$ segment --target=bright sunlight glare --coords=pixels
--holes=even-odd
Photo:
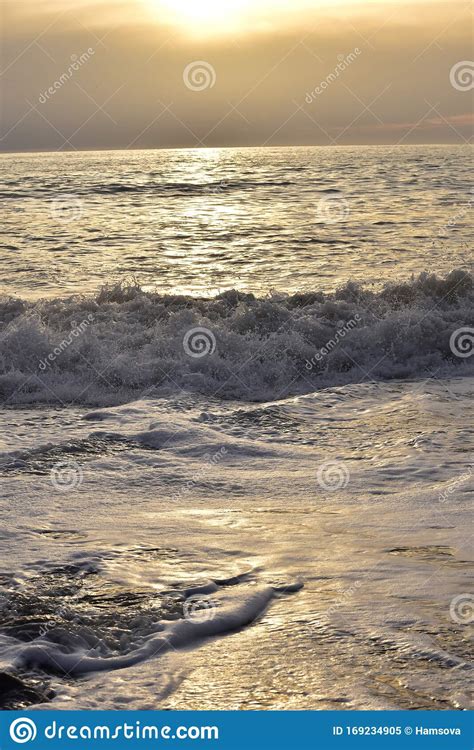
[[[177,26],[188,34],[209,35],[255,31],[277,27],[286,28],[295,14],[305,14],[306,23],[314,22],[315,14],[328,13],[333,16],[342,13],[347,14],[349,8],[360,13],[367,13],[386,3],[390,4],[392,0],[138,0],[146,4],[156,21]],[[413,0],[398,0],[399,4],[410,5]]]
[[[213,33],[237,31],[260,18],[267,12],[288,6],[286,0],[259,0],[259,3],[254,0],[146,0],[157,18],[178,25],[187,31],[201,33]]]

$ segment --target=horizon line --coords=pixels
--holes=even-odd
[[[45,149],[0,150],[0,156],[5,156],[27,154],[60,154],[95,153],[154,151],[187,151],[263,149],[327,148],[385,148],[390,147],[394,148],[433,147],[449,146],[453,147],[474,146],[471,142],[448,142],[394,143],[369,143],[363,144],[359,143],[347,144],[304,144],[248,145],[204,146],[168,146],[132,147],[119,147],[64,149],[51,150]]]

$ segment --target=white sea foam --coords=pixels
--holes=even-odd
[[[184,617],[175,622],[164,625],[157,623],[155,628],[160,633],[147,638],[144,644],[128,653],[119,656],[110,654],[104,655],[90,653],[94,650],[76,649],[71,652],[56,646],[46,639],[39,643],[20,649],[14,665],[23,668],[41,668],[76,676],[92,672],[104,671],[127,668],[153,657],[157,657],[172,649],[177,649],[189,646],[201,639],[226,633],[248,625],[260,615],[278,592],[291,593],[301,588],[301,584],[293,583],[277,588],[268,586],[248,588],[246,592],[219,592],[217,586],[204,586],[194,590],[207,595],[204,601],[210,608],[210,615],[205,609],[203,618]]]
[[[457,356],[450,344],[454,331],[474,326],[474,296],[472,275],[456,270],[443,279],[424,274],[409,283],[388,285],[380,292],[371,292],[351,282],[334,294],[273,295],[265,299],[230,291],[211,299],[165,296],[126,286],[105,287],[94,297],[75,297],[29,302],[14,298],[0,299],[1,343],[0,372],[0,399],[11,404],[38,402],[110,404],[131,400],[143,394],[155,394],[183,389],[221,397],[259,401],[372,378],[380,380],[423,377],[437,371],[462,374],[472,372],[474,358]],[[198,358],[187,354],[183,342],[189,330],[206,328],[216,340],[216,347]],[[76,337],[69,336],[82,320],[92,321]]]
[[[468,627],[451,617],[452,603],[469,591],[469,496],[473,489],[470,412],[474,379],[459,377],[450,379],[354,384],[263,404],[224,401],[182,392],[160,399],[149,398],[101,410],[41,408],[4,409],[1,418],[5,449],[13,450],[18,434],[26,432],[32,449],[4,457],[0,511],[4,553],[0,560],[1,592],[7,605],[0,638],[2,669],[18,667],[28,683],[32,675],[57,691],[52,708],[125,708],[242,707],[311,708],[384,708],[465,706],[469,682]],[[69,495],[56,491],[50,480],[50,466],[71,456],[83,469],[84,483]],[[347,486],[333,487],[320,481],[320,467],[338,461],[348,479]],[[291,597],[287,583],[301,580],[305,586]],[[224,445],[227,453],[216,463],[206,460]],[[64,680],[64,671],[73,671],[77,680]],[[8,575],[15,558],[15,573]]]

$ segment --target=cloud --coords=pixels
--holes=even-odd
[[[466,113],[464,114],[443,116],[441,117],[424,117],[417,121],[387,122],[381,124],[357,126],[359,131],[372,132],[378,132],[393,133],[416,130],[418,132],[437,130],[444,130],[448,127],[459,128],[468,130],[468,136],[472,133],[474,126],[474,113]],[[432,105],[426,104],[428,113],[432,110]]]
[[[406,142],[417,141],[423,133],[428,142],[462,142],[469,137],[470,122],[466,119],[466,93],[452,87],[449,75],[452,66],[470,55],[470,29],[464,4],[430,3],[430,7],[399,4],[359,8],[348,14],[341,8],[321,11],[317,23],[311,26],[306,16],[294,15],[303,29],[261,29],[234,39],[227,36],[197,39],[136,12],[143,0],[67,3],[51,0],[35,13],[30,3],[5,4],[3,11],[11,15],[3,46],[1,147],[5,150],[77,148],[84,149],[102,148],[357,143],[395,142],[406,134]],[[199,60],[212,68],[214,85],[197,90],[187,86],[182,73]],[[357,48],[361,52],[341,71],[341,62]],[[432,112],[428,101],[437,106]]]

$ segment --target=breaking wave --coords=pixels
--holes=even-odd
[[[146,396],[184,389],[228,399],[270,400],[327,387],[371,380],[428,377],[441,373],[472,374],[472,351],[474,319],[474,285],[472,275],[457,269],[443,279],[425,273],[407,283],[393,283],[376,292],[350,282],[333,294],[307,293],[289,295],[277,294],[262,298],[232,290],[210,299],[166,295],[145,291],[133,283],[104,287],[94,296],[78,296],[31,302],[11,297],[0,297],[0,400],[6,404],[47,403],[110,405]],[[203,348],[192,349],[188,344],[195,330]],[[462,353],[453,346],[462,328]]]

